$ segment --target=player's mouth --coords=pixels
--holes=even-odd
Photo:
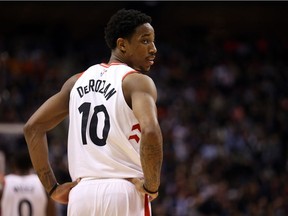
[[[150,66],[154,64],[154,61],[155,57],[151,57],[147,58],[148,61]]]

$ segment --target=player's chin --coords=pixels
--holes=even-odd
[[[146,67],[144,70],[145,73],[148,73],[149,72],[151,67]]]
[[[141,66],[141,71],[145,73],[148,73],[150,70],[151,66],[150,65],[146,65],[142,67]]]

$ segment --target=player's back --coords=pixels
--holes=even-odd
[[[46,215],[47,197],[46,193],[39,179],[36,174],[23,175],[23,176],[13,174],[5,175],[5,183],[1,201],[1,209],[2,213],[1,216],[44,216]]]
[[[130,73],[135,73],[136,71],[124,64],[112,64],[109,65],[103,64],[93,66],[83,73],[76,83],[71,91],[70,98],[70,111],[69,109],[70,120],[68,144],[68,150],[69,170],[73,180],[79,177],[108,178],[143,177],[139,153],[141,133],[139,123],[135,117],[132,110],[127,104],[124,97],[122,89],[122,80]]]

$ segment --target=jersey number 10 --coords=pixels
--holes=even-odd
[[[104,105],[98,105],[100,106],[95,106],[94,109],[90,122],[89,127],[89,135],[91,140],[94,144],[98,146],[102,146],[106,145],[106,142],[110,128],[110,119],[107,111]],[[81,131],[83,145],[86,145],[87,143],[86,133],[89,119],[89,115],[91,106],[91,103],[85,102],[78,109],[81,115],[82,112],[82,116]],[[102,132],[102,138],[99,138],[97,134],[97,130],[98,124],[99,123],[98,114],[100,113],[103,112],[105,118],[104,119],[104,126]]]

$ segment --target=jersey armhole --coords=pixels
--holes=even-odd
[[[125,74],[122,78],[122,82],[129,74],[136,73],[140,73],[138,71],[132,70],[134,71],[130,71]]]
[[[77,76],[77,79],[79,79],[84,73],[85,72],[81,72],[75,76]]]

